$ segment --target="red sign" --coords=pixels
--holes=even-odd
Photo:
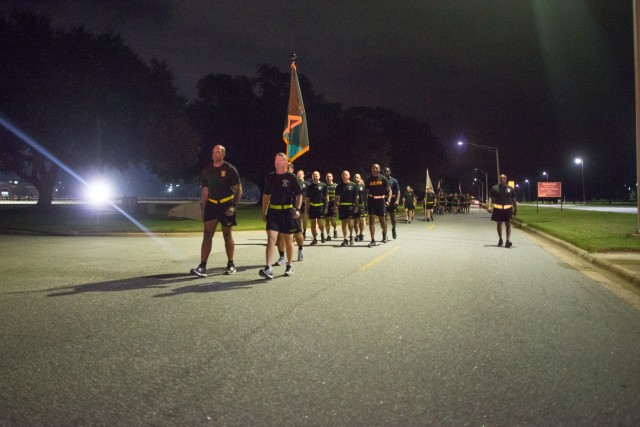
[[[538,198],[562,198],[562,182],[538,182]]]

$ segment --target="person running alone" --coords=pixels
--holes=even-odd
[[[493,186],[491,190],[488,205],[488,211],[491,212],[491,220],[497,222],[497,231],[499,239],[498,246],[503,246],[502,224],[505,223],[506,235],[506,242],[504,242],[504,246],[509,249],[513,243],[510,241],[511,229],[510,221],[517,211],[517,204],[516,195],[514,189],[507,184],[507,175],[501,174],[499,178],[499,184]]]
[[[225,147],[221,145],[215,145],[212,150],[212,162],[203,171],[201,179],[201,206],[204,229],[201,247],[201,261],[198,267],[190,270],[190,274],[200,277],[207,277],[207,271],[206,267],[212,247],[212,242],[218,223],[220,223],[224,241],[227,258],[227,265],[224,273],[230,275],[235,273],[234,256],[235,245],[232,234],[232,226],[236,226],[236,207],[242,196],[242,186],[237,169],[232,165],[224,160],[226,153]]]
[[[293,275],[292,262],[294,249],[293,234],[300,232],[299,220],[303,197],[301,188],[296,176],[287,170],[288,161],[285,153],[278,153],[275,157],[275,171],[266,176],[262,204],[262,219],[266,224],[267,237],[266,254],[266,264],[264,268],[259,270],[259,275],[267,279],[273,279],[271,264],[277,239],[281,235],[285,245],[287,261],[284,275],[289,276]]]

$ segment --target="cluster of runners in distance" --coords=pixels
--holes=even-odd
[[[310,181],[306,181],[304,171],[299,169],[295,175],[293,165],[289,163],[285,153],[277,153],[274,160],[275,171],[270,173],[265,180],[262,203],[262,220],[266,224],[267,240],[265,255],[265,267],[259,270],[259,275],[266,279],[273,279],[272,266],[285,266],[284,276],[293,276],[294,240],[298,247],[297,260],[304,260],[304,243],[307,236],[307,224],[310,224],[311,238],[310,246],[338,239],[336,216],[340,220],[343,240],[340,246],[352,246],[356,242],[364,242],[365,220],[368,216],[370,241],[367,246],[372,247],[389,242],[387,216],[391,224],[391,238],[397,239],[397,206],[403,206],[405,211],[405,224],[413,221],[417,199],[413,189],[408,185],[403,192],[397,180],[391,176],[391,170],[388,166],[382,170],[379,164],[372,164],[370,176],[363,180],[360,174],[355,174],[352,181],[350,171],[343,171],[339,182],[335,182],[332,173],[326,173],[323,182],[318,171],[313,171]],[[226,148],[217,144],[212,151],[212,162],[202,171],[201,186],[201,206],[204,226],[200,265],[189,272],[194,276],[207,277],[207,261],[211,252],[213,236],[220,222],[228,262],[224,274],[231,275],[237,271],[233,260],[235,247],[231,228],[236,224],[236,207],[242,196],[242,186],[237,169],[224,160]],[[454,214],[469,212],[471,198],[466,194],[435,194],[432,188],[427,187],[423,203],[426,221],[434,221],[433,213],[444,215],[447,211]],[[515,194],[512,188],[498,188],[506,182],[506,176],[501,175],[501,183],[492,188],[492,196],[498,197],[496,204],[488,209],[492,212],[492,220],[498,222],[499,246],[502,246],[502,223],[506,223],[507,237],[506,247],[510,247],[510,220],[515,211]],[[381,239],[376,241],[376,217],[381,228]],[[274,256],[277,248],[278,258]]]

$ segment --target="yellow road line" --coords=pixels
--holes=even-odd
[[[367,270],[387,257],[395,252],[401,248],[398,246],[393,249],[389,250],[389,251],[384,253],[371,261],[363,265],[359,268],[360,271]]]

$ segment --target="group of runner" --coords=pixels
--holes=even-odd
[[[298,246],[298,261],[303,261],[307,224],[310,220],[312,239],[311,246],[328,241],[338,238],[336,216],[341,220],[343,240],[340,246],[350,246],[359,241],[364,241],[365,217],[369,217],[370,248],[378,245],[376,238],[376,217],[381,229],[382,243],[388,242],[387,214],[391,223],[392,238],[396,240],[396,211],[401,199],[405,210],[405,222],[410,223],[415,209],[416,197],[409,185],[401,195],[399,183],[391,174],[390,168],[385,166],[383,175],[379,164],[372,165],[370,174],[364,181],[360,174],[355,174],[352,182],[349,170],[342,171],[340,183],[334,182],[332,173],[326,173],[324,182],[320,181],[320,172],[313,171],[310,183],[304,180],[304,171],[300,170],[294,175],[293,165],[289,163],[285,153],[277,153],[274,160],[275,171],[266,176],[262,202],[262,218],[267,227],[266,266],[258,271],[261,277],[273,279],[272,265],[282,265],[286,263],[285,276],[293,275],[292,263],[295,241]],[[204,227],[200,265],[189,272],[193,275],[207,277],[206,264],[211,251],[213,236],[219,222],[224,238],[226,255],[228,259],[225,274],[234,274],[236,270],[233,259],[235,246],[231,230],[236,223],[235,208],[243,193],[239,175],[235,167],[224,160],[226,149],[217,144],[212,151],[213,162],[206,167],[202,175],[201,205]],[[436,197],[431,188],[427,188],[424,203],[426,221],[432,221],[434,209],[442,215],[448,208],[454,213],[468,211],[468,195],[457,197],[453,193],[449,200],[442,193]],[[507,224],[507,247],[512,246],[509,240],[510,229]],[[277,260],[273,261],[276,248],[279,254]],[[500,246],[502,243],[501,228],[499,223]]]

